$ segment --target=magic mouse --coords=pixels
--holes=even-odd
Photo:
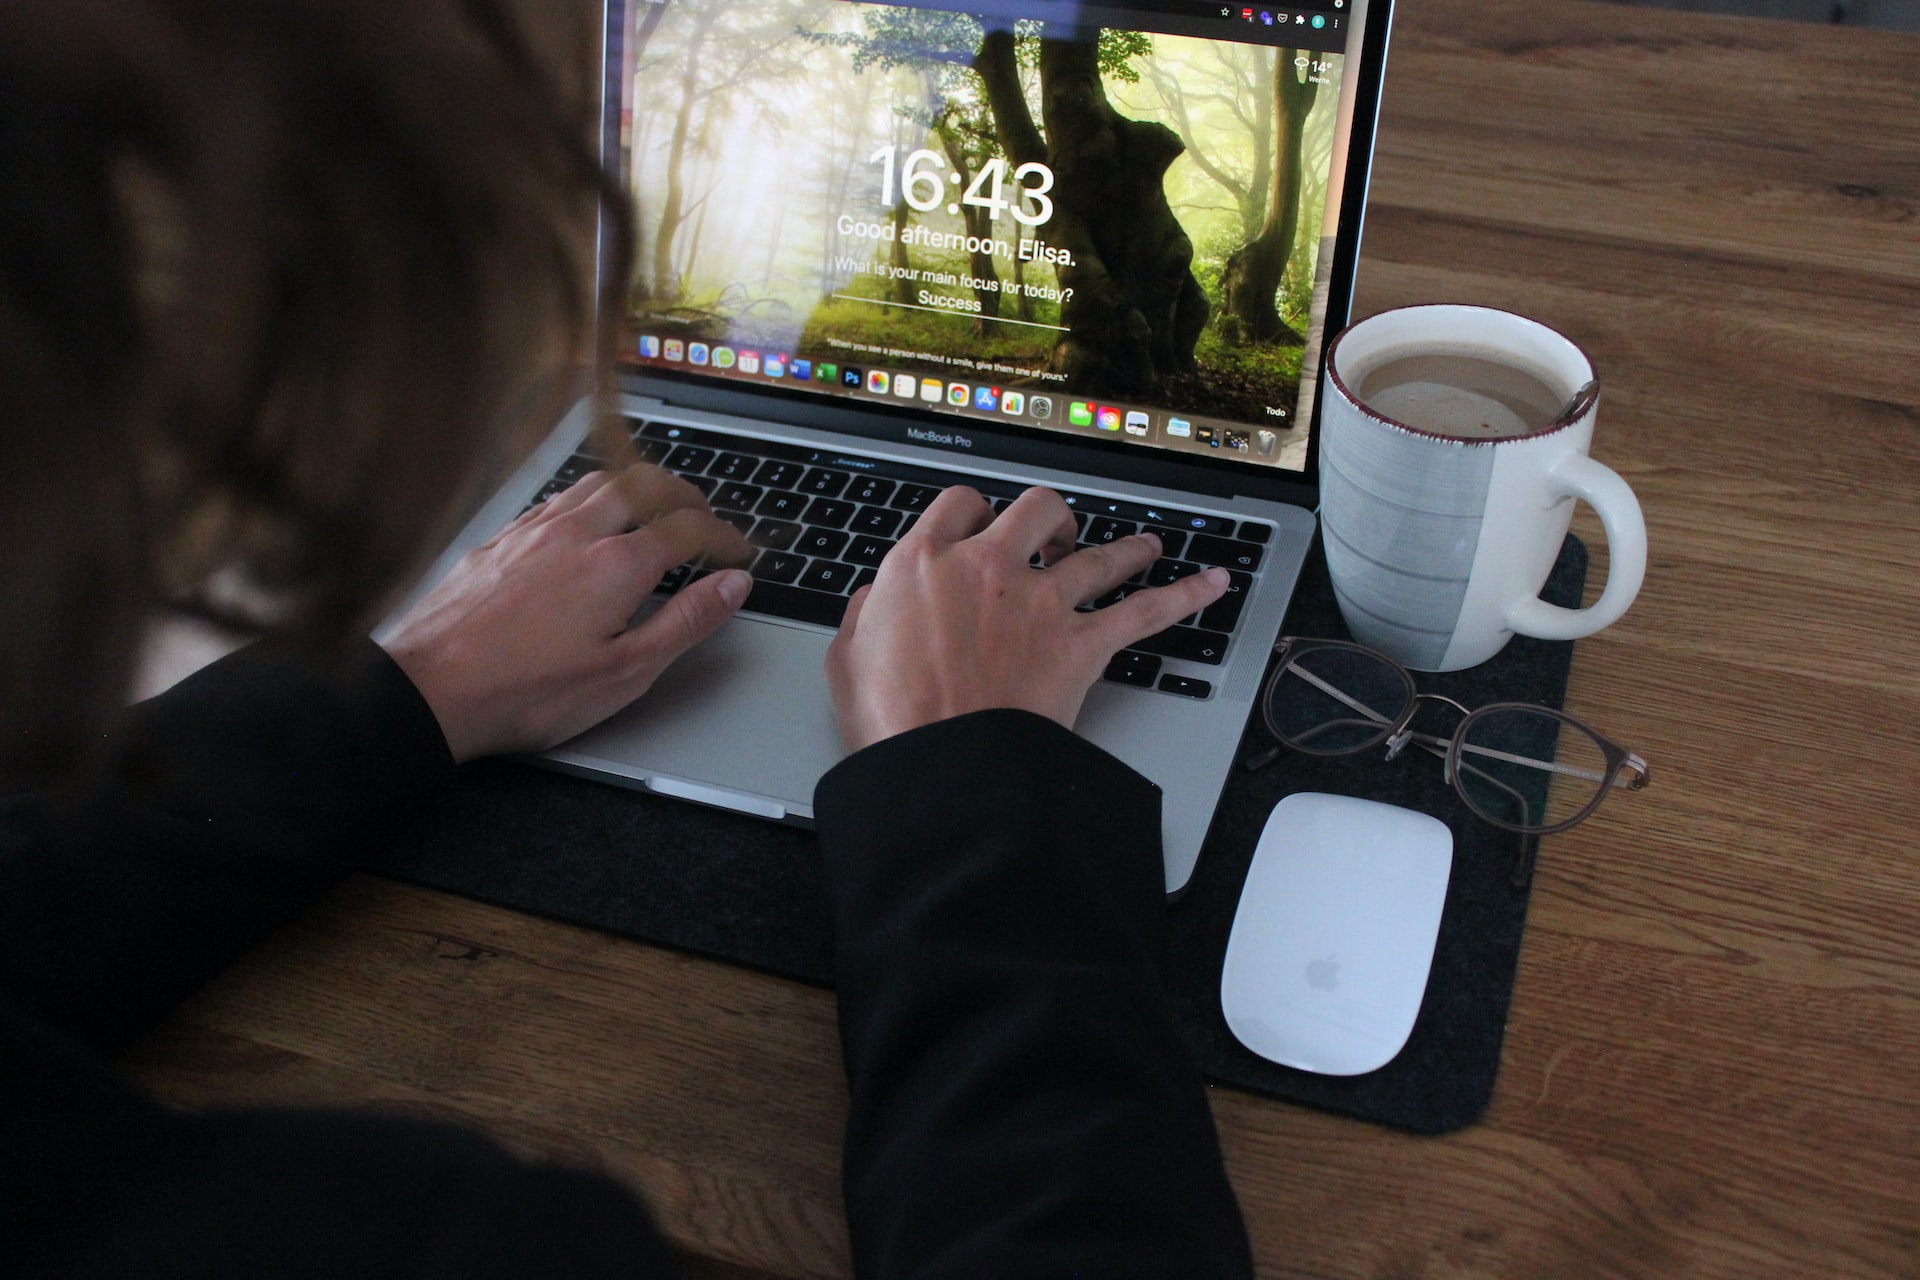
[[[1382,1067],[1400,1051],[1410,1034],[1424,994],[1451,869],[1453,835],[1445,824],[1428,815],[1374,801],[1321,793],[1296,793],[1278,803],[1263,830],[1240,897],[1225,957],[1221,989],[1222,1009],[1231,1032],[1252,1051],[1283,1065],[1327,1075],[1357,1075]]]

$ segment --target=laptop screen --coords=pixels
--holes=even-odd
[[[1359,214],[1351,209],[1340,279],[1335,270],[1368,0],[1320,0],[1273,9],[1185,0],[1083,5],[1034,0],[904,6],[829,0],[635,0],[617,21],[608,64],[617,72],[619,158],[640,233],[620,355],[626,369],[656,377],[882,405],[908,418],[906,437],[940,445],[968,426],[1042,437],[1071,437],[1210,465],[1298,474],[1309,467],[1312,403],[1330,301],[1344,320]],[[1359,105],[1370,130],[1373,95]]]

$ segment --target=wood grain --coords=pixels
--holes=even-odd
[[[1560,1],[1404,0],[1393,50],[1357,311],[1434,299],[1506,305],[1560,327],[1590,351],[1605,383],[1596,454],[1627,476],[1646,508],[1653,552],[1645,591],[1623,622],[1579,646],[1568,704],[1653,761],[1654,785],[1543,846],[1497,1097],[1484,1123],[1449,1138],[1419,1138],[1219,1089],[1213,1104],[1265,1277],[1916,1276],[1920,1264],[1920,535],[1920,38]],[[212,987],[131,1055],[135,1070],[170,1097],[384,1106],[461,1117],[520,1149],[603,1167],[641,1190],[700,1278],[847,1276],[837,1168],[844,1092],[829,994],[382,880],[359,879]]]

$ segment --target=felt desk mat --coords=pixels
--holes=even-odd
[[[1474,1122],[1492,1098],[1528,897],[1521,838],[1475,819],[1444,780],[1437,760],[1417,752],[1388,763],[1376,752],[1324,760],[1288,753],[1259,773],[1234,770],[1189,888],[1169,909],[1168,985],[1186,1040],[1205,1074],[1216,1082],[1420,1132],[1446,1132]],[[812,832],[502,760],[468,765],[410,838],[372,869],[474,898],[673,947],[820,985],[832,983],[832,946],[822,861]],[[1286,1068],[1257,1057],[1232,1038],[1219,1007],[1219,979],[1238,894],[1267,815],[1283,795],[1319,790],[1386,801],[1438,816],[1455,834],[1454,863],[1425,1001],[1408,1044],[1390,1064],[1367,1075],[1336,1079]],[[1516,637],[1494,660],[1466,672],[1415,676],[1419,689],[1452,696],[1470,707],[1503,699],[1562,704],[1573,645]],[[1317,543],[1308,560],[1281,633],[1346,639]],[[1543,597],[1577,607],[1588,566],[1585,547],[1569,536]],[[1245,733],[1241,755],[1271,742],[1256,710]]]

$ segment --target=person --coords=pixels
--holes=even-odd
[[[590,320],[592,219],[618,205],[559,90],[492,0],[12,0],[0,13],[0,582],[0,1133],[0,1272],[22,1275],[674,1275],[676,1261],[636,1197],[600,1175],[513,1158],[486,1138],[435,1122],[342,1112],[171,1109],[136,1087],[111,1058],[186,995],[349,871],[464,760],[551,745],[623,706],[740,607],[751,580],[735,567],[702,578],[637,627],[627,623],[662,573],[691,557],[732,564],[749,550],[684,481],[641,466],[594,473],[470,554],[379,649],[363,636],[455,517],[543,421],[540,372],[576,351]],[[1069,729],[1111,652],[1210,603],[1225,584],[1196,576],[1089,615],[1073,610],[1152,561],[1151,537],[1075,552],[1073,520],[1057,494],[1031,489],[997,517],[976,492],[944,491],[849,607],[826,672],[849,756],[820,782],[815,809],[829,877],[849,1100],[844,1185],[855,1267],[861,1277],[1249,1276],[1250,1254],[1198,1075],[1182,1048],[1154,965],[1164,909],[1154,788]],[[141,705],[122,707],[146,622],[157,607],[195,610],[264,637]]]

